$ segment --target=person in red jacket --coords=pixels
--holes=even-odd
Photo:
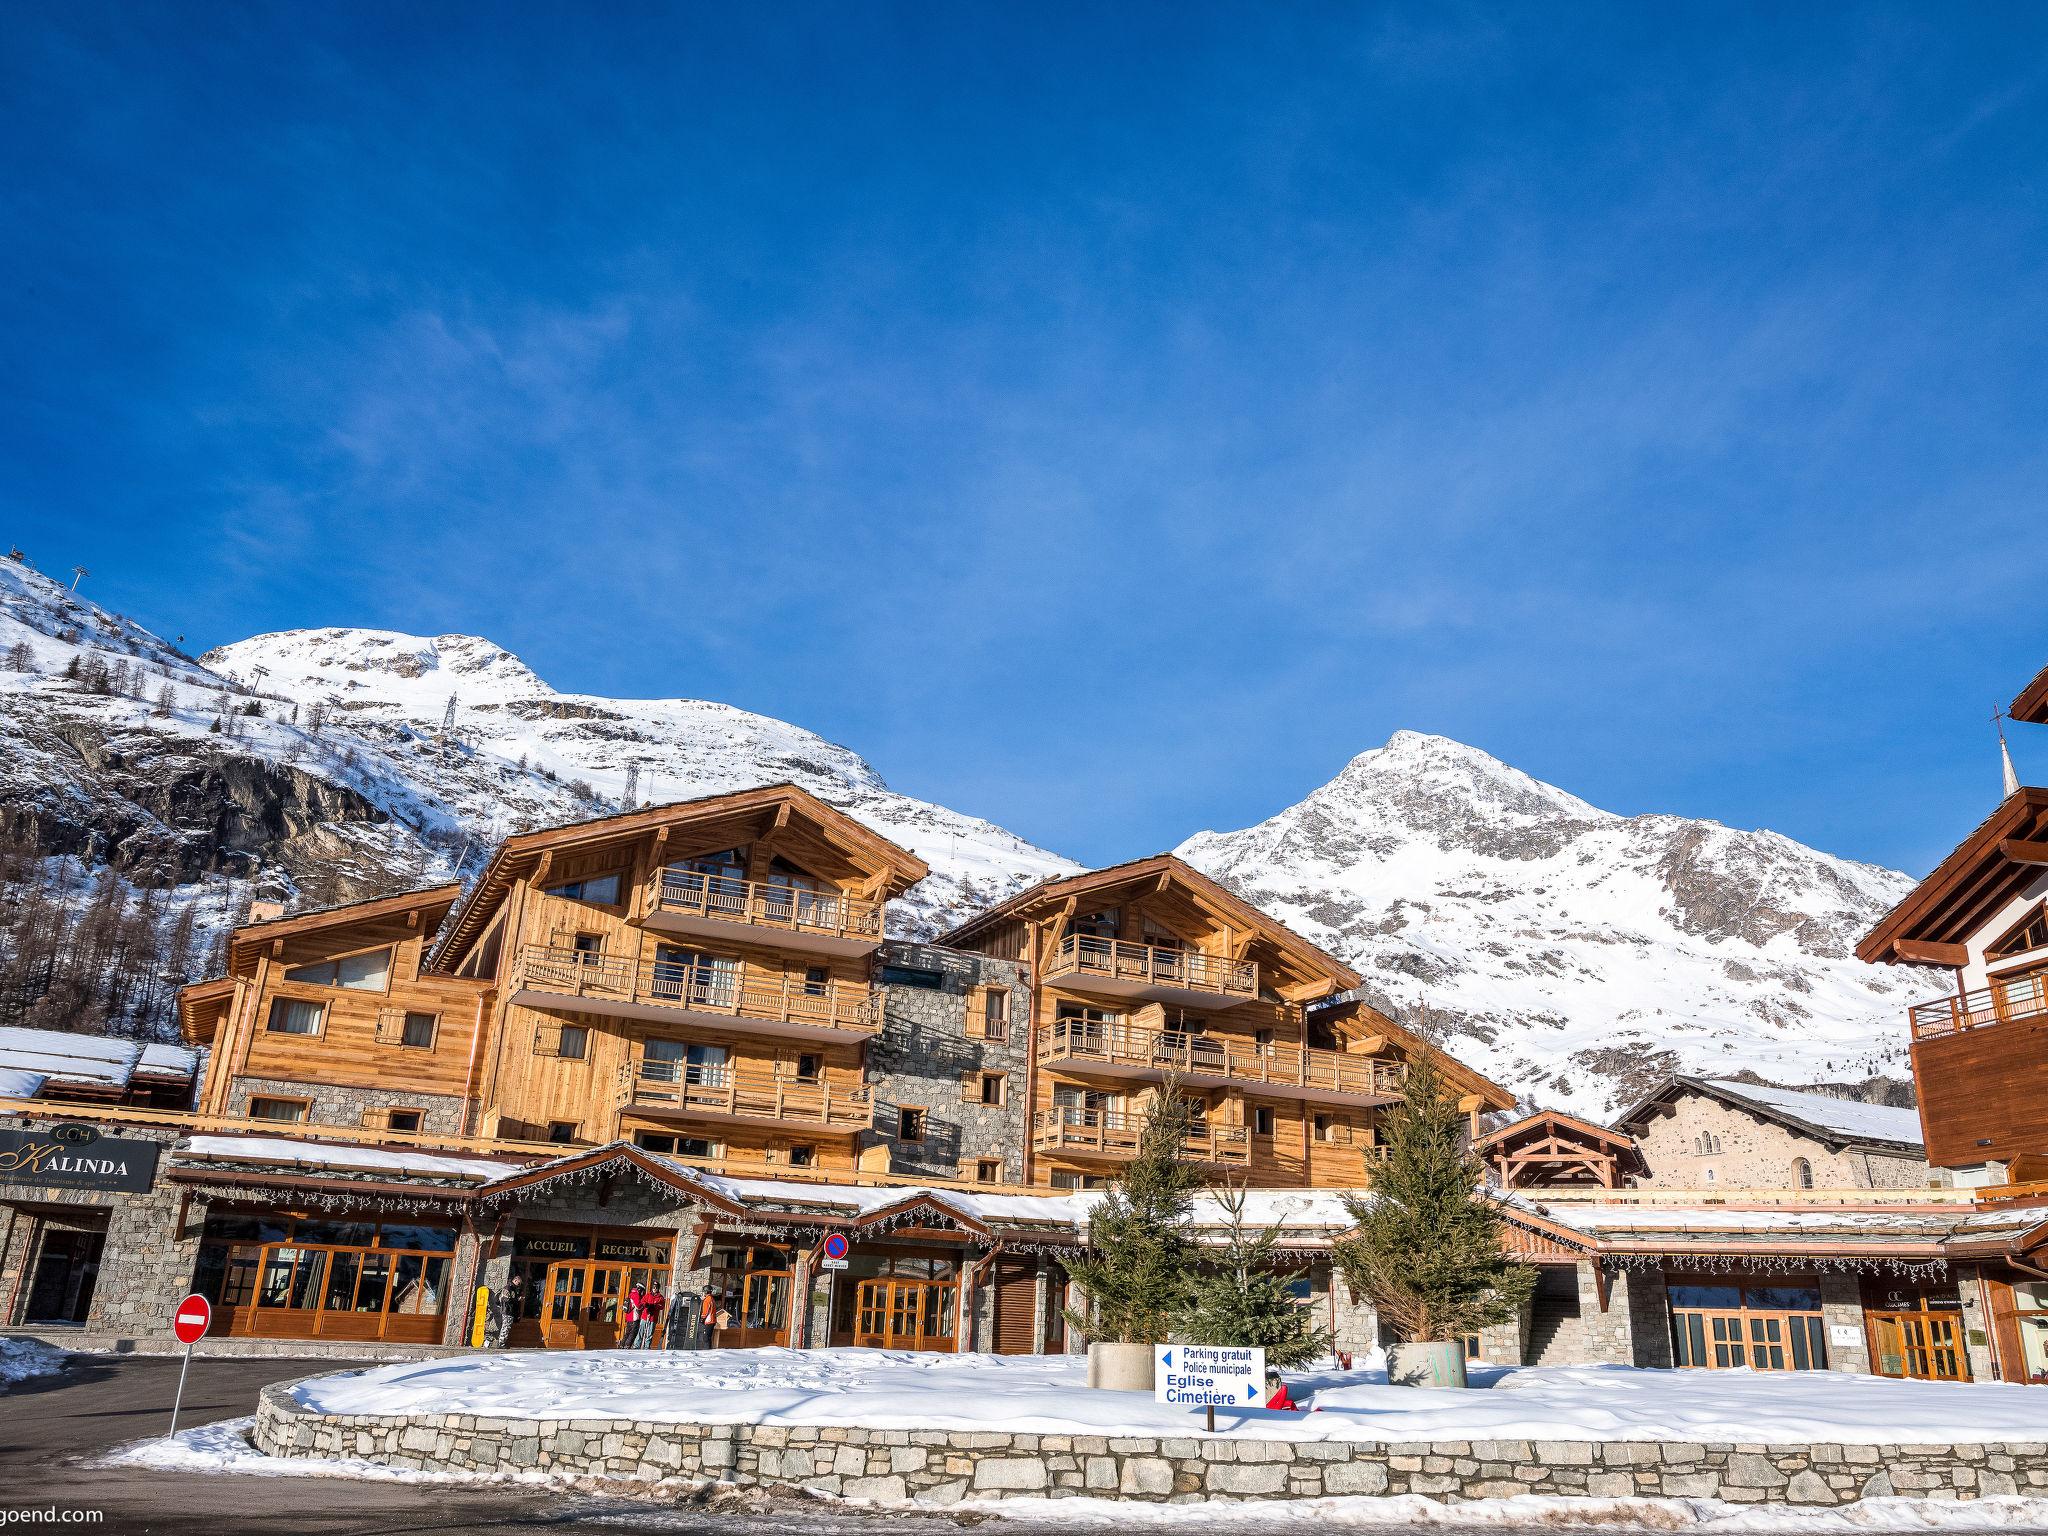
[[[1265,1407],[1272,1410],[1300,1411],[1299,1405],[1292,1399],[1278,1369],[1269,1366],[1265,1374],[1265,1381],[1268,1394]]]

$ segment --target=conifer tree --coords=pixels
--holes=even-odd
[[[1482,1190],[1483,1168],[1464,1138],[1464,1121],[1430,1053],[1425,1050],[1410,1064],[1402,1101],[1386,1121],[1387,1152],[1375,1175],[1369,1197],[1346,1196],[1346,1204],[1359,1229],[1334,1250],[1338,1266],[1354,1293],[1370,1297],[1383,1320],[1406,1342],[1446,1342],[1514,1318],[1534,1288],[1535,1269],[1510,1258],[1502,1246],[1500,1210]]]
[[[1192,1124],[1192,1107],[1170,1078],[1151,1107],[1132,1162],[1089,1215],[1087,1255],[1068,1264],[1070,1276],[1087,1296],[1088,1310],[1068,1312],[1070,1323],[1097,1342],[1150,1343],[1168,1341],[1190,1302],[1193,1255],[1188,1223],[1199,1174],[1185,1159],[1185,1141]]]
[[[1224,1248],[1194,1281],[1192,1303],[1180,1335],[1188,1342],[1208,1345],[1264,1348],[1267,1364],[1280,1369],[1298,1366],[1320,1357],[1330,1349],[1331,1335],[1316,1324],[1310,1310],[1296,1302],[1289,1288],[1306,1270],[1285,1268],[1276,1251],[1281,1230],[1276,1226],[1256,1227],[1246,1219],[1246,1192],[1241,1186],[1219,1190],[1216,1197],[1226,1213],[1227,1236]]]

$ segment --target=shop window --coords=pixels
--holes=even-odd
[[[400,1035],[400,1044],[405,1047],[431,1050],[435,1045],[438,1028],[438,1015],[426,1012],[409,1011],[404,1014]]]
[[[1759,1280],[1708,1283],[1672,1282],[1667,1289],[1675,1364],[1682,1368],[1744,1368],[1773,1371],[1827,1369],[1825,1332],[1818,1286],[1796,1281]]]
[[[194,1272],[194,1288],[217,1304],[215,1331],[278,1337],[402,1337],[418,1343],[439,1340],[456,1234],[455,1228],[353,1219],[232,1216],[208,1218]],[[253,1315],[259,1311],[268,1317],[258,1325]]]
[[[621,876],[616,872],[581,880],[572,881],[544,888],[545,894],[565,899],[601,905],[618,905],[620,898]]]
[[[926,1137],[926,1109],[916,1106],[900,1106],[898,1113],[898,1140],[908,1143],[921,1143]]]
[[[290,1123],[302,1123],[308,1120],[310,1112],[309,1100],[261,1096],[254,1096],[248,1102],[248,1116],[252,1119]]]
[[[307,1036],[314,1036],[321,1033],[326,1008],[324,1004],[298,999],[279,997],[273,999],[266,1025],[267,1032]]]
[[[331,960],[292,967],[284,972],[284,981],[334,987],[352,990],[382,992],[388,986],[393,950],[385,947]]]
[[[551,1143],[569,1144],[578,1140],[579,1122],[561,1121],[548,1122],[546,1141]]]

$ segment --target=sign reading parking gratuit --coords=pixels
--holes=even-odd
[[[1184,1345],[1155,1345],[1155,1402],[1190,1407],[1257,1406],[1264,1402],[1265,1357],[1263,1348]]]

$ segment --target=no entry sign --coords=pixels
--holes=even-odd
[[[179,1343],[190,1345],[206,1334],[212,1316],[210,1304],[203,1295],[191,1294],[184,1298],[176,1308],[173,1321],[174,1334]]]

